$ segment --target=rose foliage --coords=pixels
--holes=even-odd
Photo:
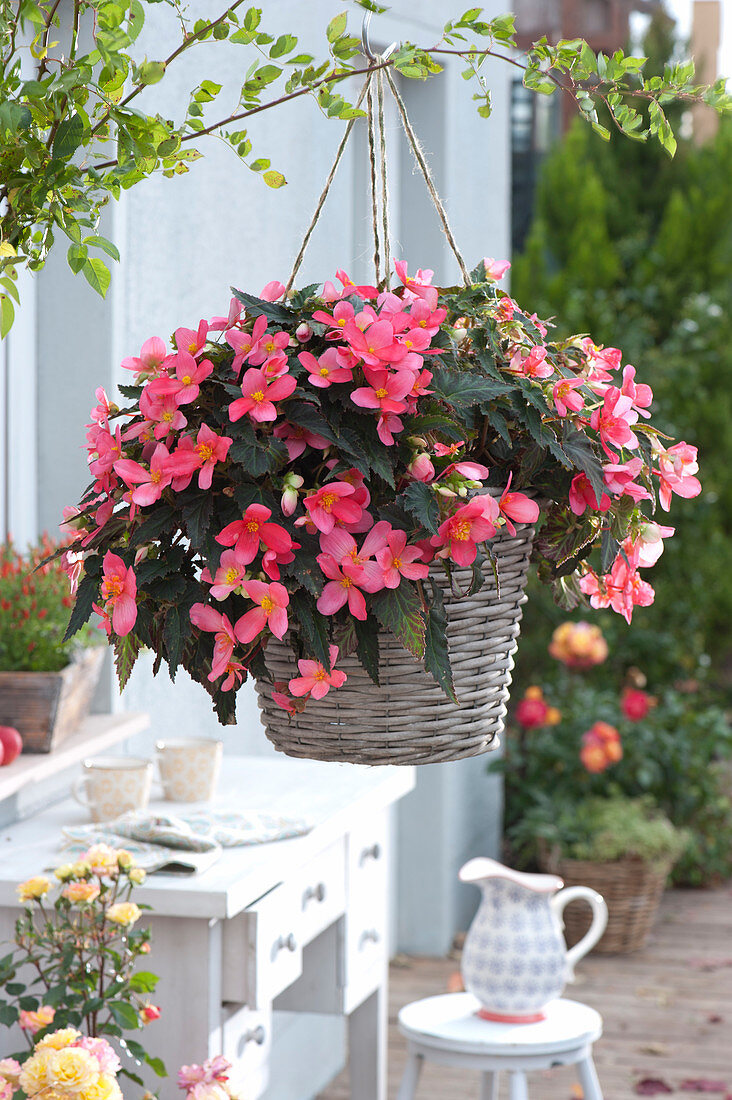
[[[233,721],[235,692],[248,675],[267,676],[263,651],[271,635],[289,640],[303,674],[276,688],[281,706],[294,710],[344,682],[334,663],[353,651],[375,681],[378,674],[378,631],[389,630],[453,698],[442,598],[427,573],[442,568],[451,574],[456,597],[481,587],[494,536],[542,517],[533,552],[539,575],[566,607],[587,596],[594,607],[611,607],[630,621],[634,605],[651,603],[654,591],[639,571],[654,563],[672,530],[651,519],[657,498],[666,510],[672,493],[694,497],[700,490],[694,446],[672,444],[648,421],[652,395],[615,348],[598,348],[588,336],[551,342],[546,326],[495,286],[508,265],[485,259],[471,274],[471,286],[439,289],[430,285],[431,271],[409,276],[405,262],[396,265],[401,284],[395,291],[355,285],[339,271],[340,287],[312,285],[288,296],[282,283],[269,283],[259,299],[236,291],[227,315],[176,330],[172,352],[155,336],[122,365],[132,373],[122,410],[99,389],[87,436],[92,482],[77,508],[66,509],[66,529],[77,532],[69,567],[77,594],[68,634],[78,630],[96,609],[115,649],[121,685],[143,644],[174,674],[181,665],[210,692],[221,721]],[[454,575],[454,566],[473,571],[464,582]]]

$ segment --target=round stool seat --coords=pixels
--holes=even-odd
[[[470,993],[455,993],[435,996],[410,1003],[400,1011],[398,1019],[399,1028],[406,1037],[421,1046],[466,1054],[505,1056],[530,1056],[566,1052],[594,1042],[602,1035],[602,1019],[598,1012],[586,1005],[567,999],[555,999],[544,1008],[546,1020],[524,1024],[502,1023],[485,1020],[477,1015],[481,1003]]]

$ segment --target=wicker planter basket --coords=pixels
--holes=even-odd
[[[667,878],[672,866],[671,862],[649,864],[639,859],[629,858],[611,863],[597,863],[589,861],[561,860],[550,867],[564,880],[565,886],[582,885],[591,887],[603,896],[607,904],[609,913],[606,931],[593,950],[602,953],[629,953],[644,946],[655,919]],[[565,936],[569,947],[579,941],[589,928],[592,914],[584,902],[576,901],[568,904],[564,910]]]
[[[491,543],[496,557],[500,591],[498,595],[491,565],[484,562],[485,585],[476,595],[455,600],[443,570],[435,567],[434,575],[444,594],[448,620],[447,633],[458,707],[447,698],[432,677],[391,635],[380,635],[380,687],[375,685],[353,655],[338,663],[349,678],[342,688],[329,692],[321,702],[310,700],[304,712],[291,717],[271,700],[272,683],[260,680],[256,685],[267,736],[277,749],[290,756],[366,764],[420,764],[442,762],[477,755],[493,748],[502,729],[518,635],[534,527],[520,524],[514,538],[504,531]],[[299,673],[289,645],[270,638],[264,656],[273,681],[287,681]],[[461,591],[467,591],[473,572],[469,569],[455,569],[454,574]]]
[[[48,753],[76,730],[87,713],[98,681],[106,650],[101,645],[85,649],[65,668],[58,672],[0,672],[0,724],[15,727],[21,735],[24,753]]]

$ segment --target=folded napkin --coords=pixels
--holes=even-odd
[[[167,873],[195,873],[205,870],[219,858],[224,847],[246,846],[271,842],[301,835],[309,831],[310,827],[303,819],[293,819],[267,813],[224,810],[198,810],[184,814],[129,812],[107,823],[64,828],[62,846],[65,851],[78,857],[91,845],[100,842],[130,850],[138,865],[149,871],[163,871]]]

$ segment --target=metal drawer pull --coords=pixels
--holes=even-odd
[[[266,1035],[264,1027],[260,1025],[255,1028],[247,1031],[242,1037],[242,1045],[246,1045],[250,1042],[254,1042],[258,1045],[263,1045],[265,1041]]]
[[[382,850],[380,844],[376,843],[372,846],[363,850],[360,857],[360,864],[364,864],[368,859],[379,860],[382,854]]]
[[[289,935],[280,937],[275,944],[274,954],[277,954],[281,950],[286,949],[291,952],[295,952],[297,949],[297,944],[294,936],[291,932]]]
[[[378,943],[381,937],[376,929],[372,929],[362,932],[360,943],[362,947],[367,943]]]
[[[303,895],[303,907],[304,909],[310,900],[315,900],[318,902],[323,902],[326,895],[326,889],[325,884],[321,882],[316,886],[307,888]]]

